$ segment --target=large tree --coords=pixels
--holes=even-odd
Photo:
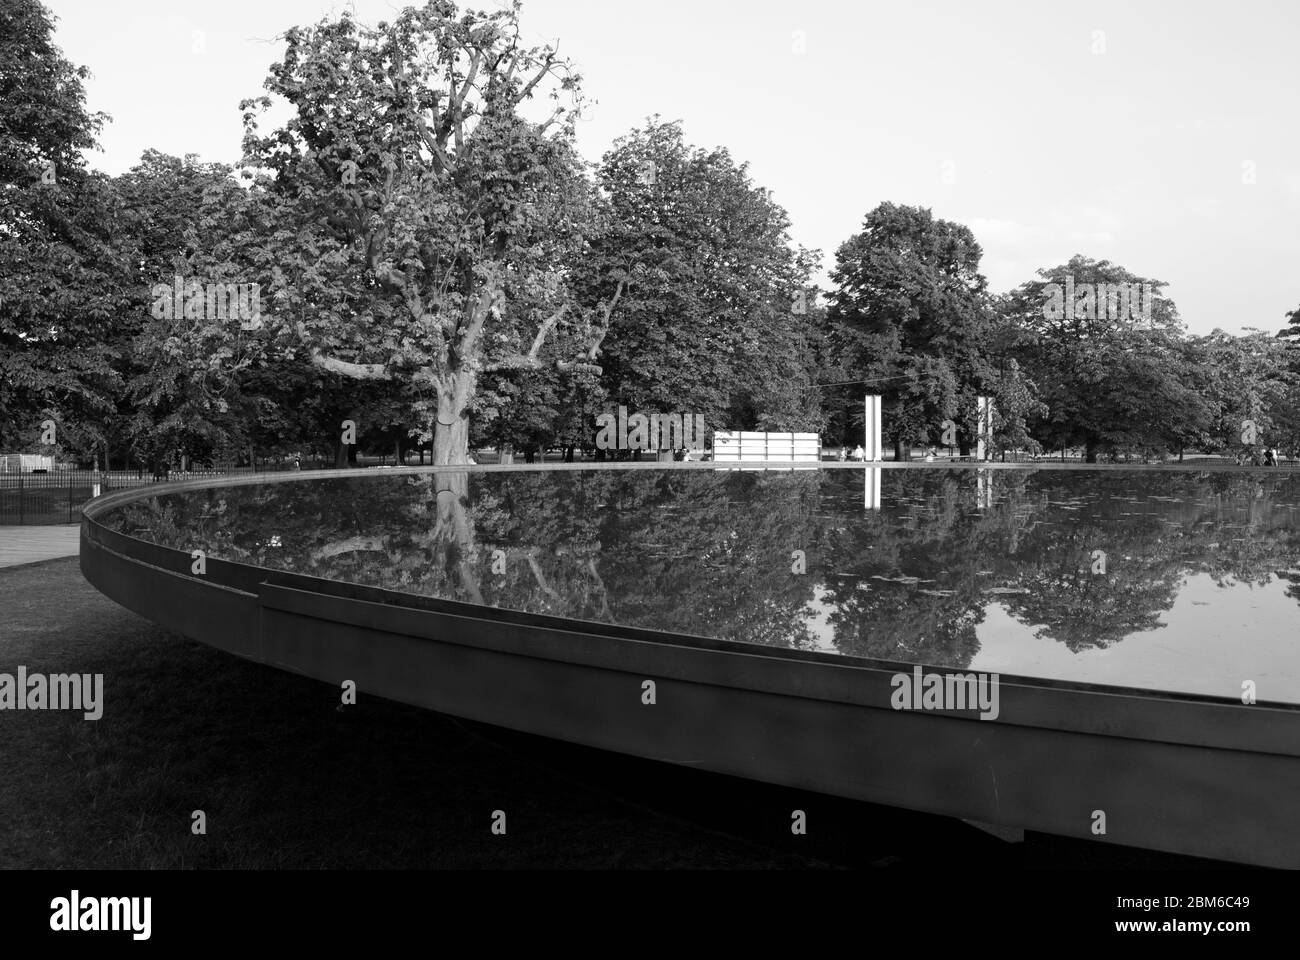
[[[906,458],[914,442],[941,438],[943,420],[954,419],[962,429],[958,439],[965,453],[975,433],[976,397],[990,389],[996,377],[986,355],[992,320],[984,276],[978,271],[982,252],[971,231],[963,225],[935,218],[928,209],[884,203],[866,215],[862,230],[839,247],[831,277],[835,285],[829,297],[828,348],[836,364],[826,370],[827,379],[864,380],[852,392],[850,423],[861,424],[861,394],[882,394],[884,437],[894,442],[898,458]]]
[[[1249,329],[1244,336],[1234,336],[1217,329],[1209,335],[1192,339],[1186,344],[1187,376],[1208,411],[1201,434],[1190,444],[1208,451],[1230,453],[1258,444],[1281,445],[1293,450],[1297,429],[1294,413],[1297,389],[1300,379],[1291,366],[1290,350],[1286,342],[1262,330]]]
[[[817,430],[821,422],[810,343],[816,292],[810,279],[819,255],[791,243],[788,215],[725,149],[705,150],[686,143],[680,124],[653,119],[615,142],[598,168],[600,226],[573,273],[594,298],[609,276],[626,278],[626,289],[603,346],[605,357],[602,385],[612,399],[633,409],[700,414],[715,429]]]
[[[37,0],[0,0],[0,445],[34,443],[43,419],[54,419],[62,452],[85,457],[103,447],[122,381],[116,366],[127,338],[116,326],[126,312],[125,258],[114,242],[117,207],[108,179],[87,169],[81,150],[93,148],[105,115],[87,110],[83,83],[88,70],[71,65],[52,41],[54,17]]]
[[[253,239],[276,329],[293,331],[303,352],[323,370],[358,380],[390,380],[400,384],[410,406],[412,435],[432,441],[435,464],[462,462],[467,456],[468,421],[483,372],[537,369],[546,340],[562,326],[577,330],[584,349],[562,363],[595,365],[597,343],[623,287],[611,276],[591,301],[576,298],[565,266],[581,248],[590,194],[571,140],[580,80],[551,46],[527,47],[520,40],[517,6],[491,14],[459,13],[450,0],[432,0],[424,8],[406,8],[393,22],[364,27],[347,15],[286,33],[286,51],[265,84],[269,94],[286,99],[292,112],[284,126],[263,134],[256,116],[273,105],[271,95],[246,102],[245,163],[257,169],[257,195],[270,209],[274,232]],[[531,101],[550,97],[549,113]]]
[[[135,460],[157,468],[181,456],[201,460],[227,455],[248,445],[249,427],[259,419],[259,409],[272,401],[240,390],[240,372],[252,362],[244,340],[247,333],[238,316],[208,316],[206,309],[185,311],[185,300],[161,311],[156,289],[173,290],[179,277],[183,291],[193,283],[235,282],[247,278],[247,267],[225,261],[221,249],[231,247],[226,238],[246,216],[249,200],[227,165],[200,163],[193,155],[181,159],[148,149],[136,166],[113,182],[121,207],[119,243],[130,250],[130,301],[126,327],[133,336],[125,367],[128,386],[120,402],[118,438]]]
[[[1208,410],[1189,383],[1180,349],[1182,326],[1174,303],[1162,294],[1163,282],[1138,276],[1115,264],[1076,255],[1068,263],[1037,271],[1040,277],[1012,291],[1001,303],[1004,319],[1024,334],[1015,350],[1026,372],[1038,386],[1049,413],[1034,421],[1035,436],[1051,449],[1082,446],[1088,462],[1095,462],[1102,452],[1153,455],[1180,448],[1203,427]]]

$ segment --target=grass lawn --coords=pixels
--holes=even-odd
[[[104,673],[104,715],[96,722],[70,711],[0,711],[0,868],[615,868],[760,868],[820,866],[820,862],[709,831],[625,801],[549,769],[452,718],[363,696],[357,706],[339,713],[337,688],[236,659],[163,631],[98,594],[80,576],[76,557],[0,570],[0,671]],[[207,836],[191,834],[191,812],[201,808],[207,815]],[[492,810],[507,814],[507,835],[490,833]]]
[[[338,688],[249,663],[164,631],[106,599],[83,580],[75,557],[0,569],[0,673],[103,673],[103,718],[87,722],[78,711],[0,711],[0,869],[192,868],[223,869],[406,868],[824,868],[830,866],[947,868],[956,858],[984,868],[1153,868],[1223,866],[1204,861],[1073,839],[1035,835],[1025,844],[1007,844],[953,820],[769,786],[502,731],[369,697],[340,713]],[[791,837],[791,809],[806,810],[808,834]],[[492,811],[506,811],[507,835],[491,834]],[[206,812],[207,835],[191,834],[191,813]]]

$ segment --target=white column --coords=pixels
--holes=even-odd
[[[883,459],[883,454],[881,428],[881,395],[866,395],[865,400],[865,440],[864,447],[866,460],[878,462]]]

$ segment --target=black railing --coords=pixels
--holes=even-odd
[[[0,525],[44,525],[78,523],[83,506],[94,497],[111,491],[149,485],[156,482],[301,470],[305,471],[334,468],[334,461],[316,457],[300,458],[296,465],[291,457],[259,459],[256,470],[248,466],[208,467],[185,470],[170,469],[158,475],[147,469],[102,471],[58,469],[47,472],[0,472]],[[386,462],[383,457],[364,457],[352,467],[376,466]]]
[[[163,480],[247,474],[253,472],[247,467],[222,469],[202,469],[155,476],[149,471],[119,471],[57,470],[46,473],[0,473],[0,525],[39,525],[79,523],[82,507],[92,498],[108,491],[147,485]]]

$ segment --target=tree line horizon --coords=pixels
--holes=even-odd
[[[526,46],[518,31],[519,3],[491,13],[458,10],[450,0],[434,0],[370,27],[345,14],[288,30],[260,94],[242,102],[242,160],[235,166],[146,150],[139,164],[116,178],[91,169],[83,157],[109,117],[86,109],[86,69],[69,64],[53,41],[54,16],[37,0],[0,0],[0,384],[0,451],[40,452],[41,423],[56,422],[63,458],[105,466],[248,460],[300,452],[349,461],[338,425],[353,420],[360,447],[386,451],[428,450],[433,465],[463,463],[479,445],[595,452],[599,415],[612,408],[693,411],[717,429],[819,432],[830,446],[862,438],[862,395],[881,394],[884,434],[898,458],[939,442],[946,421],[956,422],[962,454],[974,446],[976,396],[994,401],[993,451],[1083,450],[1084,459],[1241,451],[1244,422],[1262,445],[1300,450],[1300,306],[1277,329],[1189,336],[1164,282],[1080,253],[1003,294],[990,293],[974,232],[918,206],[881,202],[836,250],[827,287],[817,283],[823,253],[792,243],[789,216],[726,149],[689,144],[680,123],[650,117],[591,163],[577,152],[574,129],[586,106],[579,71],[552,46]],[[156,306],[175,277],[240,294],[240,308],[224,311]],[[266,113],[278,99],[289,117],[268,129]]]

